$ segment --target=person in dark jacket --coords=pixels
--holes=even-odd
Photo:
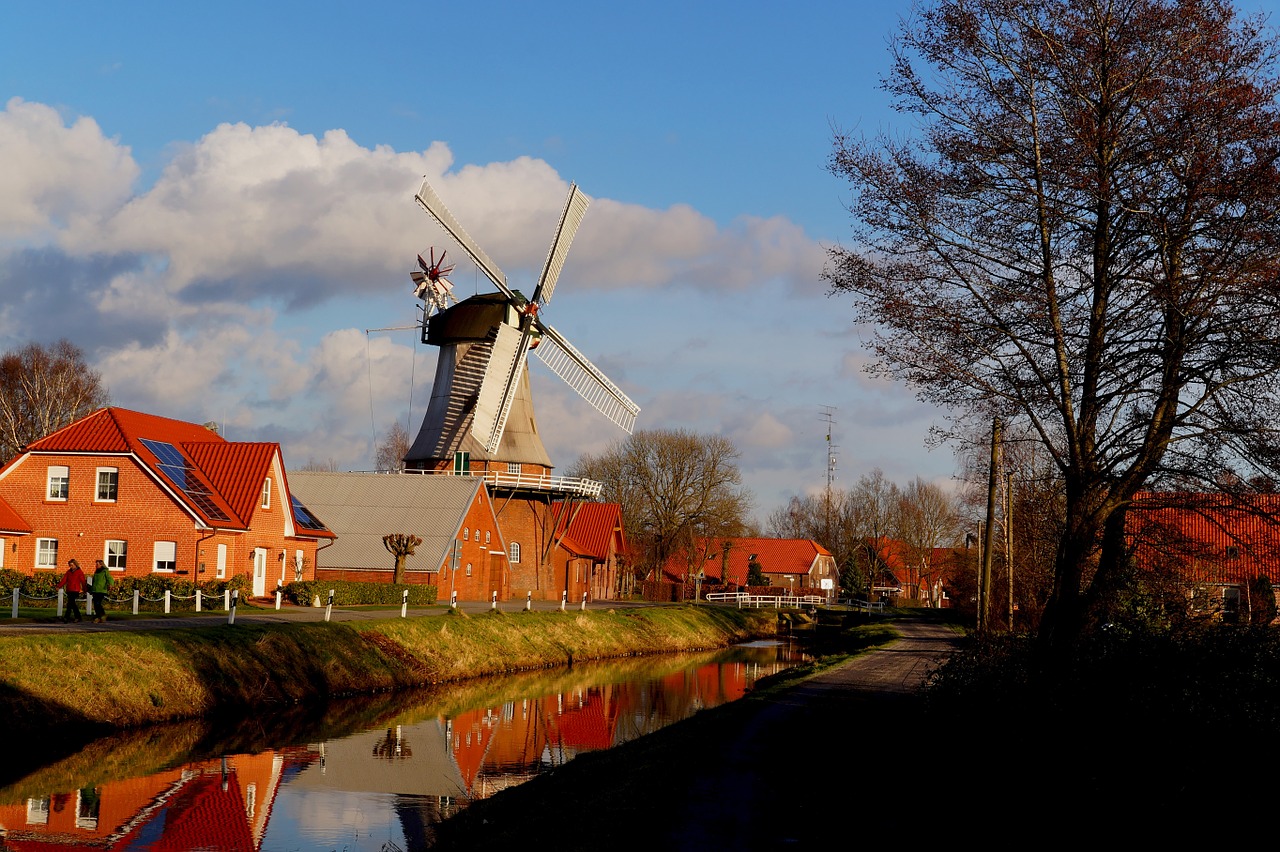
[[[67,594],[67,607],[62,621],[69,623],[73,620],[80,623],[83,619],[79,606],[79,598],[86,590],[87,580],[77,560],[69,559],[67,571],[57,585],[56,589],[65,589]]]

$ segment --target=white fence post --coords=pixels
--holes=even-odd
[[[164,589],[164,610],[165,614],[171,614],[171,591],[168,589]]]
[[[403,590],[402,599],[401,618],[407,618],[407,612],[409,591],[407,588]]]
[[[495,589],[492,593],[491,611],[497,611],[497,593]]]
[[[328,601],[325,614],[325,622],[329,622],[331,617],[331,613],[333,605],[334,590],[330,588],[328,596]]]
[[[567,590],[563,590],[560,605],[560,609],[563,613],[566,609],[567,597]]]
[[[276,589],[275,596],[275,608],[278,612],[281,607],[282,591],[281,587],[278,585]]]
[[[584,591],[582,595],[581,605],[580,609],[585,612],[587,601],[587,593]]]
[[[233,592],[228,592],[228,625],[234,625],[235,621],[235,614],[236,604],[238,601],[238,589]]]
[[[20,593],[20,589],[16,586],[12,591],[12,618],[16,619],[18,616]]]
[[[232,591],[229,589],[224,589],[224,610],[230,612],[232,608]]]
[[[195,611],[198,613],[202,611],[202,592],[198,587],[195,591]]]
[[[531,590],[527,592],[525,611],[532,611],[531,594]]]
[[[65,589],[59,589],[57,594],[56,617],[61,618],[64,616],[65,595]]]
[[[140,610],[140,590],[135,588],[133,592],[132,608],[132,612],[134,615],[138,615]]]

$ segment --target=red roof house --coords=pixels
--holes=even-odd
[[[63,570],[71,557],[90,571],[98,558],[121,576],[182,575],[197,582],[248,574],[254,595],[264,595],[278,583],[313,578],[317,546],[335,536],[290,493],[280,446],[274,443],[230,442],[203,426],[119,408],[102,408],[28,446],[0,470],[0,566],[28,572]]]
[[[667,579],[678,582],[697,576],[699,562],[704,582],[748,586],[749,567],[753,557],[760,566],[771,586],[796,591],[820,590],[834,594],[839,586],[838,570],[833,556],[827,549],[810,539],[744,538],[700,539],[694,552],[694,565],[686,553],[677,554],[669,560],[663,572]]]

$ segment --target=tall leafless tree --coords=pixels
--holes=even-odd
[[[855,246],[833,249],[826,275],[834,291],[855,294],[856,317],[877,329],[872,345],[879,371],[914,384],[928,400],[952,408],[960,419],[996,417],[1033,433],[1060,474],[1064,525],[1055,553],[1053,590],[1040,631],[1047,648],[1068,648],[1087,626],[1090,608],[1111,599],[1124,557],[1125,514],[1136,493],[1167,477],[1216,485],[1226,470],[1270,472],[1277,468],[1280,352],[1280,116],[1275,42],[1260,20],[1240,20],[1226,0],[938,0],[901,25],[885,86],[921,126],[914,137],[837,135],[829,168],[852,187]]]
[[[388,429],[382,439],[377,445],[375,452],[375,467],[378,472],[402,473],[404,469],[404,458],[410,448],[411,440],[408,431],[399,421],[395,421]]]
[[[108,393],[101,383],[101,376],[86,363],[83,351],[65,339],[47,347],[34,342],[0,357],[0,462],[7,461],[31,443],[108,403]]]

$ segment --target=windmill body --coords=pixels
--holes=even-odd
[[[640,409],[542,317],[543,308],[549,303],[571,241],[591,199],[572,185],[548,255],[531,299],[508,286],[506,277],[461,227],[426,180],[415,199],[437,221],[498,290],[453,303],[443,252],[438,262],[432,250],[430,263],[419,254],[419,270],[412,275],[424,305],[424,341],[441,348],[432,396],[421,430],[405,458],[406,468],[469,473],[492,470],[492,463],[501,462],[527,473],[526,465],[549,471],[552,465],[537,431],[525,362],[531,351],[594,407],[629,433]]]

